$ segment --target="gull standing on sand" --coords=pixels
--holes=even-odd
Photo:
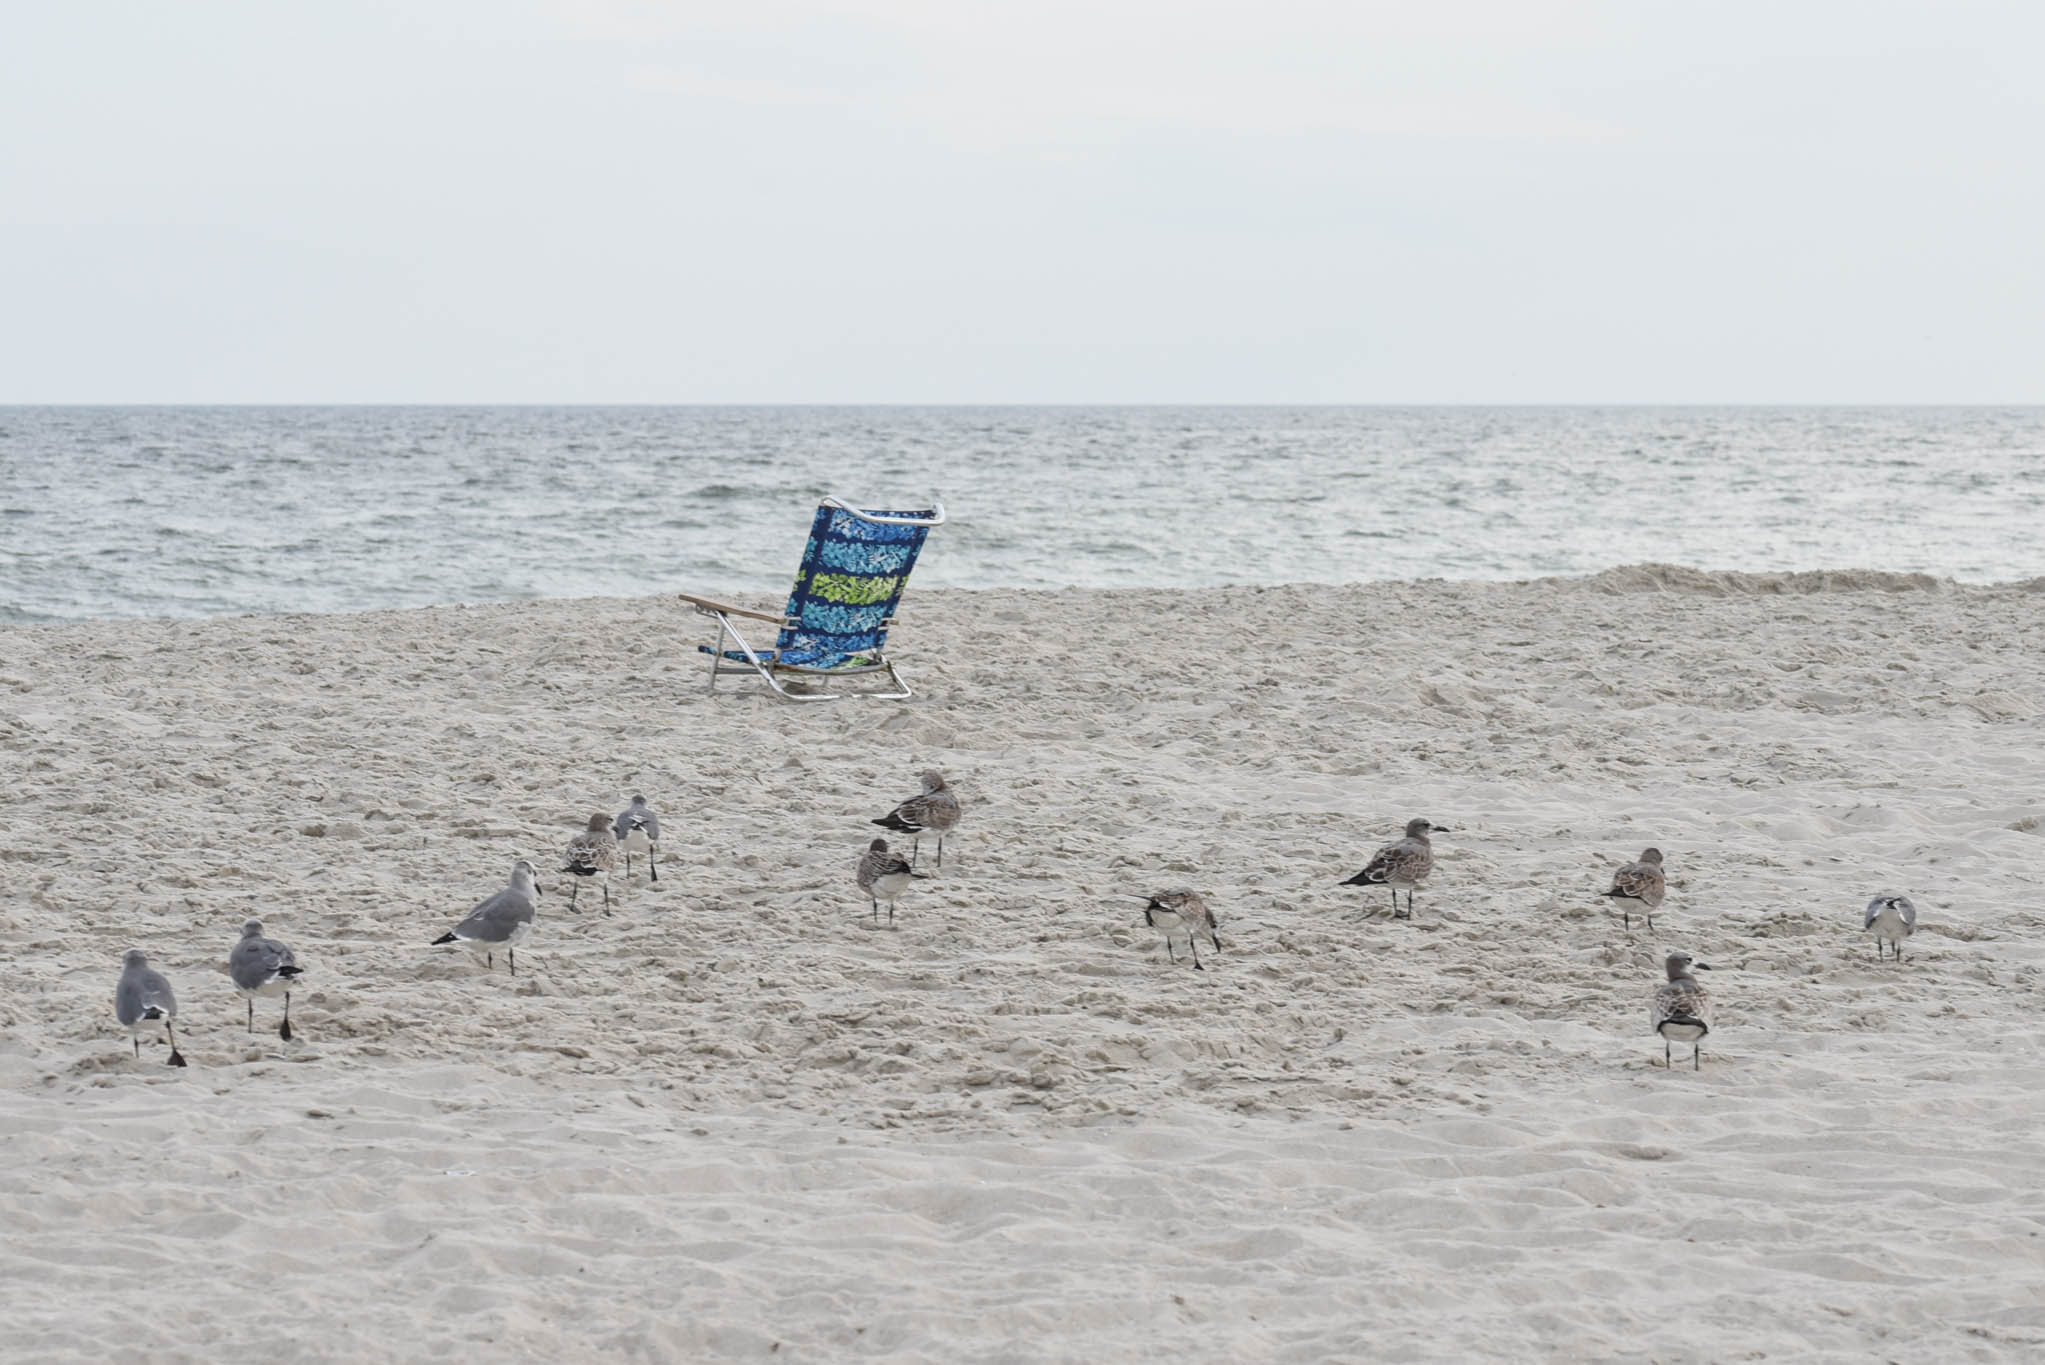
[[[535,922],[537,889],[535,867],[528,861],[521,859],[513,863],[508,885],[476,905],[454,929],[433,941],[434,945],[456,942],[466,943],[473,954],[485,956],[487,967],[494,967],[494,949],[504,947],[511,972],[516,975],[514,946],[528,936]]]
[[[228,971],[236,990],[247,1002],[247,1028],[253,1033],[253,1000],[258,995],[283,997],[284,1011],[278,1037],[287,1042],[293,1038],[289,1017],[290,993],[295,980],[302,972],[288,946],[264,936],[262,922],[252,918],[242,925],[242,936],[228,956]]]
[[[605,915],[611,915],[608,882],[619,861],[619,845],[611,830],[611,819],[601,814],[591,814],[584,832],[572,839],[564,851],[564,865],[558,870],[577,879],[571,885],[571,911],[579,914],[576,902],[582,880],[594,877],[602,879]]]
[[[1198,956],[1197,938],[1208,937],[1216,953],[1220,951],[1217,920],[1203,898],[1189,888],[1177,888],[1146,898],[1145,919],[1147,924],[1163,932],[1170,960],[1177,961],[1172,942],[1174,937],[1183,937],[1188,943],[1195,970],[1205,970]]]
[[[962,813],[961,803],[940,772],[928,770],[920,775],[922,793],[901,803],[887,815],[870,822],[893,831],[910,835],[912,839],[912,868],[920,854],[920,835],[925,832],[935,833],[938,841],[937,867],[941,868],[944,835],[955,827]]]
[[[644,796],[635,794],[631,799],[630,805],[614,819],[613,834],[624,854],[628,881],[631,873],[631,857],[636,854],[645,857],[652,881],[658,881],[657,857],[660,834],[658,816],[648,805]]]
[[[1340,884],[1345,885],[1386,885],[1392,892],[1393,918],[1411,918],[1413,911],[1413,890],[1425,881],[1433,869],[1433,853],[1428,836],[1430,832],[1451,832],[1447,827],[1431,824],[1426,818],[1415,818],[1406,823],[1404,837],[1380,848],[1362,871]],[[1401,889],[1407,890],[1406,914],[1399,913],[1397,892]]]
[[[1690,954],[1680,952],[1669,955],[1664,963],[1667,981],[1656,990],[1651,1002],[1651,1021],[1653,1029],[1665,1041],[1665,1065],[1672,1066],[1670,1042],[1691,1042],[1693,1046],[1693,1069],[1700,1069],[1699,1043],[1711,1030],[1715,1012],[1709,994],[1691,974],[1692,969],[1710,970],[1709,964],[1696,963]]]
[[[171,1050],[167,1065],[183,1068],[188,1064],[176,1047],[172,1021],[177,1010],[174,994],[168,981],[159,973],[149,967],[146,954],[137,948],[125,952],[123,971],[116,988],[115,1009],[117,1020],[129,1030],[137,1061],[139,1057],[139,1036],[151,1024],[160,1024]]]
[[[913,879],[922,879],[924,874],[915,873],[909,862],[890,850],[886,840],[875,838],[858,861],[856,872],[856,883],[868,895],[872,904],[872,916],[877,922],[879,901],[885,899],[889,905],[889,925],[893,924],[896,900]]]
[[[1882,957],[1884,941],[1893,946],[1897,961],[1902,961],[1902,941],[1914,932],[1916,913],[1913,902],[1906,896],[1898,893],[1884,892],[1872,898],[1866,907],[1863,932],[1875,934],[1879,961]]]
[[[1625,925],[1630,931],[1630,914],[1633,907],[1642,909],[1648,930],[1653,930],[1652,915],[1664,901],[1666,885],[1663,867],[1663,856],[1659,848],[1649,847],[1642,852],[1638,861],[1625,864],[1615,872],[1611,888],[1600,894],[1615,899],[1621,906]]]

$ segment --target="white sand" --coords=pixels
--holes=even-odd
[[[1634,568],[1579,582],[1052,593],[912,591],[895,641],[918,700],[791,707],[736,679],[704,695],[697,619],[667,600],[579,601],[373,614],[0,630],[0,957],[0,1337],[10,1358],[284,1359],[1265,1360],[2037,1360],[2045,1349],[2045,994],[2045,582],[1985,589],[1860,573],[1757,579]],[[852,863],[926,765],[945,770],[969,807],[940,877],[911,888],[892,932],[866,929]],[[622,885],[618,917],[568,916],[555,856],[592,810],[615,811],[640,789],[665,817],[663,881]],[[429,945],[521,857],[550,887],[516,979]],[[1671,947],[1709,960],[1721,1015],[1700,1071],[1664,1069],[1645,1009]],[[109,1002],[127,946],[143,946],[179,990],[185,1071],[134,1059]],[[1453,826],[1411,925],[1342,880],[1413,814]],[[250,914],[308,967],[286,1046],[266,1000],[251,1038],[223,962]],[[1226,945],[1212,972],[1173,969],[1128,894],[1181,884],[1207,894]],[[1672,888],[1656,932],[1627,935],[1594,892],[1650,842],[1666,851]],[[1856,932],[1867,897],[1888,886],[1912,895],[1922,920],[1900,968]]]

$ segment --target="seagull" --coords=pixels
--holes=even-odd
[[[1197,955],[1197,937],[1208,936],[1217,954],[1220,950],[1217,920],[1202,898],[1192,889],[1178,888],[1146,898],[1145,919],[1147,925],[1159,929],[1164,935],[1169,957],[1175,963],[1176,955],[1171,943],[1175,935],[1184,937],[1192,954],[1195,970],[1205,970]]]
[[[1426,818],[1415,818],[1406,823],[1404,837],[1380,848],[1362,871],[1340,884],[1345,885],[1385,885],[1392,891],[1393,918],[1411,918],[1413,907],[1413,889],[1430,875],[1433,865],[1433,854],[1428,836],[1429,832],[1450,832],[1448,827],[1431,824]],[[1397,892],[1400,888],[1408,891],[1406,914],[1401,916],[1398,909]]]
[[[1657,848],[1649,847],[1642,852],[1638,861],[1626,864],[1615,872],[1611,888],[1601,894],[1620,902],[1626,928],[1630,929],[1630,911],[1636,905],[1642,908],[1648,929],[1653,930],[1652,915],[1662,904],[1665,894],[1665,882],[1662,852]]]
[[[242,927],[242,937],[231,951],[228,960],[228,971],[237,991],[247,1002],[249,1032],[253,1033],[253,1000],[257,995],[273,996],[282,994],[285,1014],[278,1034],[287,1043],[293,1035],[289,1019],[290,993],[295,980],[302,972],[291,949],[282,943],[264,937],[262,922],[251,917]]]
[[[942,867],[943,835],[955,827],[962,813],[960,801],[939,772],[929,769],[920,775],[921,795],[905,800],[888,814],[870,822],[893,831],[910,835],[912,839],[912,867],[920,853],[920,835],[925,832],[936,833],[938,841],[937,867]]]
[[[535,921],[537,889],[533,864],[521,858],[513,864],[508,885],[476,905],[454,929],[433,941],[434,945],[458,942],[467,943],[472,953],[485,956],[487,967],[494,967],[494,949],[502,945],[506,950],[511,972],[516,975],[514,945],[529,935]]]
[[[168,1065],[181,1068],[188,1065],[176,1046],[172,1021],[177,1010],[174,994],[168,981],[159,973],[149,967],[146,954],[137,948],[125,952],[123,971],[116,989],[115,1006],[117,1020],[129,1030],[136,1057],[139,1061],[139,1035],[150,1023],[160,1023],[171,1048]]]
[[[1678,952],[1667,957],[1664,965],[1668,980],[1656,990],[1651,1003],[1651,1025],[1665,1040],[1665,1065],[1672,1065],[1669,1043],[1689,1041],[1693,1046],[1693,1069],[1701,1069],[1698,1043],[1710,1032],[1714,1017],[1714,1009],[1708,993],[1691,974],[1692,969],[1710,970],[1709,965],[1697,962],[1687,953]]]
[[[635,793],[628,808],[618,814],[613,825],[613,833],[626,857],[626,869],[629,880],[632,857],[635,853],[647,859],[651,880],[659,880],[656,861],[660,836],[658,818],[643,796]]]
[[[873,906],[872,915],[877,920],[879,900],[884,899],[889,903],[889,925],[893,923],[896,900],[913,879],[922,879],[925,875],[913,872],[911,864],[890,851],[886,840],[875,838],[857,863],[856,878],[858,887],[868,894]]]
[[[585,832],[572,839],[564,851],[564,864],[559,870],[578,879],[571,886],[571,910],[579,914],[576,904],[581,879],[600,876],[603,881],[604,909],[607,916],[611,914],[608,880],[618,863],[619,845],[611,830],[611,820],[602,814],[591,814]]]
[[[1916,916],[1915,906],[1908,897],[1897,893],[1883,892],[1869,901],[1866,908],[1863,931],[1876,935],[1879,961],[1883,954],[1884,941],[1893,946],[1897,960],[1902,960],[1902,941],[1914,932]]]

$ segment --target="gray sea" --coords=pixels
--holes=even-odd
[[[941,500],[951,520],[930,538],[917,586],[1179,586],[1432,577],[1499,579],[1582,574],[1642,560],[1745,570],[1876,568],[1990,582],[2045,575],[2045,408],[1313,408],[0,407],[0,622],[333,611],[441,603],[685,590],[785,591],[819,495],[900,508]]]

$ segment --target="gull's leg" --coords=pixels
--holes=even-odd
[[[289,1012],[290,994],[287,990],[284,996],[284,1012],[283,1021],[280,1030],[280,1038],[285,1041],[290,1041],[292,1037],[292,1032],[289,1019]]]
[[[944,836],[939,834],[937,848],[938,848],[937,867],[941,869],[942,863]]]
[[[131,1041],[133,1045],[136,1060],[139,1061],[139,1034],[131,1033]]]
[[[653,882],[658,882],[657,859],[657,848],[649,851],[648,856],[650,877]]]
[[[1204,967],[1199,960],[1197,949],[1197,941],[1190,933],[1188,939],[1189,947],[1193,960],[1195,970],[1204,972]]]
[[[603,887],[604,903],[604,908],[606,916],[611,916],[611,905],[608,887],[608,878],[607,876]]]
[[[247,1011],[247,1032],[253,1033],[253,1002],[252,997],[247,1000],[248,1013]]]
[[[167,1064],[174,1067],[184,1067],[188,1064],[179,1051],[175,1042],[174,1027],[170,1018],[165,1018],[165,1029],[170,1047],[170,1055]]]
[[[1701,1049],[1701,1042],[1693,1042],[1693,1070],[1701,1070],[1701,1063],[1699,1056]]]
[[[1665,1067],[1672,1068],[1672,1060],[1669,1040],[1665,1037]]]
[[[516,976],[515,955],[515,949],[507,947],[507,956],[510,968],[511,974]]]

